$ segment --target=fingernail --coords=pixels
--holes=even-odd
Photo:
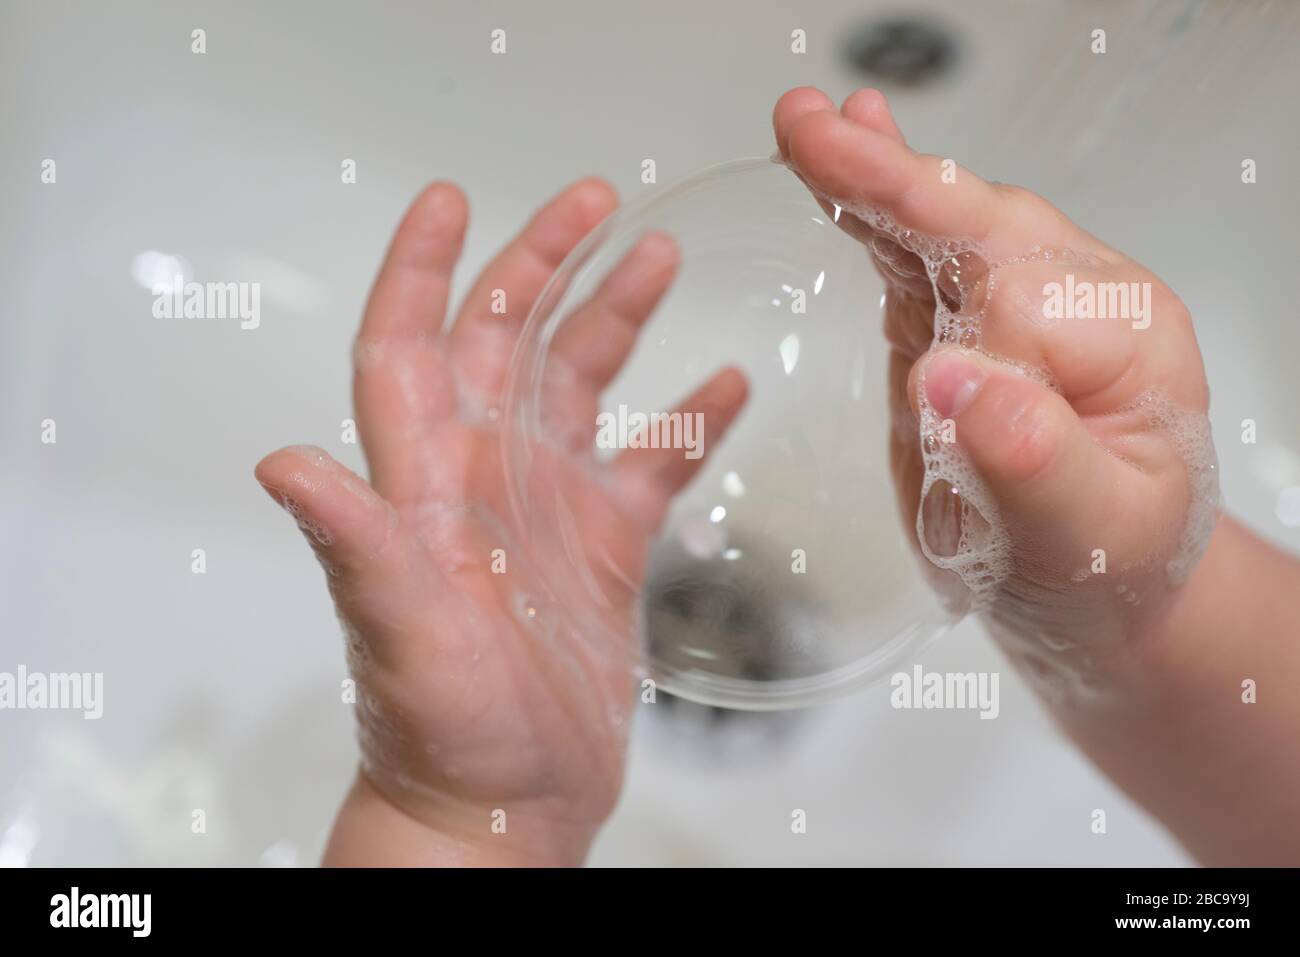
[[[986,379],[986,373],[975,362],[953,353],[939,353],[930,359],[924,370],[925,393],[935,412],[943,418],[956,418],[973,400]]]

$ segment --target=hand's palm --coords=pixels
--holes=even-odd
[[[397,232],[370,299],[355,350],[355,402],[374,489],[322,456],[289,449],[263,460],[258,477],[300,519],[325,567],[349,642],[349,659],[356,680],[363,755],[370,777],[392,799],[418,816],[424,808],[452,804],[475,811],[496,806],[592,825],[608,814],[619,788],[634,679],[631,613],[648,543],[673,496],[701,464],[650,450],[629,450],[600,471],[589,454],[600,392],[618,371],[675,272],[677,248],[664,236],[648,235],[612,270],[589,300],[571,311],[553,342],[552,361],[566,368],[547,407],[560,411],[551,441],[532,450],[528,496],[550,501],[560,489],[574,504],[578,541],[602,556],[611,578],[599,583],[614,603],[596,634],[579,627],[585,608],[555,603],[512,519],[500,434],[506,373],[524,318],[556,265],[615,202],[607,186],[585,180],[555,198],[483,272],[447,331],[443,330],[451,277],[467,220],[463,197],[452,187],[436,184],[418,199]],[[745,399],[739,374],[724,370],[687,400],[717,437]]]

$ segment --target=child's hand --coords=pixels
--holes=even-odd
[[[326,863],[577,863],[615,802],[623,774],[627,720],[635,688],[625,648],[594,654],[550,603],[513,537],[497,428],[505,374],[522,322],[552,272],[578,241],[616,206],[610,187],[586,179],[554,198],[479,277],[448,332],[443,330],[453,272],[467,224],[466,200],[454,186],[435,183],[416,200],[399,228],[370,298],[355,350],[354,399],[374,488],[318,449],[294,447],[270,455],[257,466],[257,479],[297,520],[322,564],[347,638],[348,659],[356,683],[363,770],[336,824]],[[558,424],[592,443],[597,396],[631,351],[639,329],[673,278],[679,254],[670,239],[653,233],[640,241],[558,333],[550,354],[571,372],[560,385],[574,421]],[[647,450],[628,450],[595,482],[589,464],[561,456],[533,471],[547,481],[588,484],[577,529],[583,543],[600,543],[605,564],[635,582],[649,541],[671,497],[703,463]],[[717,437],[744,402],[745,384],[737,373],[723,371],[687,400]],[[504,290],[507,314],[492,309]]]
[[[1151,272],[1082,231],[1048,203],[1026,191],[988,183],[942,159],[909,150],[879,93],[861,90],[838,110],[816,90],[798,89],[782,97],[773,116],[780,152],[825,204],[845,207],[838,222],[867,245],[887,282],[886,334],[895,348],[890,368],[894,466],[906,516],[922,511],[917,530],[929,558],[974,586],[975,604],[1005,651],[1038,686],[1059,722],[1100,768],[1167,826],[1205,864],[1294,865],[1300,857],[1300,775],[1295,772],[1300,699],[1288,691],[1300,677],[1300,564],[1218,513],[1217,471],[1206,418],[1208,391],[1188,311]],[[993,527],[971,516],[954,522],[945,485],[927,487],[926,472],[948,475]],[[1062,318],[1058,294],[1086,297],[1107,298],[1106,318]],[[1109,298],[1134,282],[1141,298],[1116,318]],[[1074,298],[1075,314],[1086,309],[1086,298]]]
[[[861,90],[838,109],[819,91],[798,88],[780,99],[773,118],[781,154],[821,199],[846,207],[837,221],[867,245],[888,284],[885,333],[895,348],[890,371],[895,416],[894,465],[906,511],[916,516],[925,474],[918,416],[933,429],[947,419],[955,442],[960,459],[936,445],[928,451],[954,472],[973,465],[975,483],[953,481],[995,527],[987,530],[971,515],[963,525],[949,513],[955,498],[940,484],[926,496],[922,536],[928,554],[975,586],[976,607],[984,611],[1011,655],[1056,698],[1097,689],[1105,658],[1164,610],[1208,541],[1217,503],[1217,482],[1206,424],[1207,386],[1188,311],[1174,294],[1143,267],[1090,236],[1043,199],[1020,189],[988,183],[940,157],[917,154],[906,145],[881,94]],[[1045,285],[1073,288],[1111,283],[1138,284],[1125,316],[1045,319]],[[965,240],[978,251],[953,256],[930,243],[934,238]],[[957,550],[957,531],[983,536],[969,556]],[[936,305],[952,329],[947,342],[934,342]],[[940,266],[934,284],[918,251]]]

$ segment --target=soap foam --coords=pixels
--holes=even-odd
[[[943,441],[944,421],[932,408],[926,396],[923,367],[918,390],[919,422],[924,471],[916,528],[921,550],[934,565],[955,572],[971,592],[973,610],[988,607],[1000,586],[1015,570],[1011,538],[992,494],[958,443]],[[1058,393],[1060,388],[1048,370],[989,353],[982,347],[982,321],[997,284],[1001,268],[1041,261],[1073,266],[1099,266],[1105,263],[1095,256],[1059,247],[1037,246],[1018,256],[995,261],[973,240],[929,236],[901,226],[880,207],[823,197],[841,209],[917,256],[925,266],[936,304],[931,349],[952,348],[981,355]],[[1175,587],[1183,583],[1206,548],[1220,505],[1216,460],[1207,415],[1177,406],[1157,393],[1146,393],[1133,404],[1145,413],[1152,428],[1165,431],[1189,474],[1190,508],[1174,554],[1166,561],[1167,582]],[[926,528],[927,497],[950,490],[957,499],[958,529]],[[955,531],[956,543],[952,554],[937,553],[934,543],[945,538],[951,543]]]
[[[1165,434],[1187,471],[1189,498],[1188,512],[1174,552],[1166,561],[1165,570],[1170,585],[1176,587],[1184,583],[1207,547],[1221,507],[1217,454],[1213,444],[1208,416],[1175,404],[1166,395],[1148,389],[1120,412],[1138,412],[1144,415],[1150,428]]]
[[[311,519],[301,505],[295,500],[284,494],[281,504],[285,511],[293,518],[300,529],[320,545],[329,546],[333,544],[334,538],[325,527]]]
[[[927,401],[923,369],[918,390],[921,446],[924,470],[916,527],[919,544],[929,562],[956,573],[972,594],[972,609],[979,610],[994,598],[998,585],[1014,571],[1010,537],[993,497],[958,443],[943,441],[944,421]],[[997,267],[975,241],[930,236],[900,226],[884,209],[868,205],[835,201],[836,205],[918,257],[924,265],[936,303],[931,350],[941,346],[989,355],[982,348],[982,318],[997,282]],[[956,529],[926,527],[927,498],[950,491],[955,495]],[[1047,384],[1051,380],[1041,370],[989,356],[1019,373]],[[955,548],[938,551],[939,540],[955,541]]]

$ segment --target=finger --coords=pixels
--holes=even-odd
[[[930,347],[934,338],[934,326],[935,306],[933,298],[928,291],[924,294],[909,287],[904,287],[897,283],[888,283],[885,293],[884,328],[885,337],[892,347],[914,361]]]
[[[294,518],[327,574],[327,581],[347,633],[349,657],[355,669],[397,654],[402,639],[425,626],[415,610],[426,605],[430,595],[437,590],[437,575],[413,543],[393,507],[361,479],[317,447],[293,446],[270,454],[257,464],[255,475],[261,486]]]
[[[970,314],[965,297],[994,297],[981,323],[984,350],[1051,370],[1067,399],[1092,395],[1097,401],[1085,411],[1101,408],[1103,400],[1121,397],[1121,379],[1134,386],[1136,361],[1143,347],[1174,346],[1178,341],[1161,342],[1161,335],[1133,336],[1119,323],[1102,320],[1060,325],[1042,322],[1042,271],[1059,274],[1064,260],[1078,259],[1071,267],[1082,280],[1098,270],[1112,268],[1115,255],[1045,202],[1024,191],[992,186],[967,171],[954,169],[955,178],[942,176],[944,160],[914,153],[898,139],[884,98],[870,91],[861,91],[846,102],[846,112],[864,120],[861,124],[828,112],[806,113],[790,134],[792,157],[812,186],[883,210],[898,226],[931,236],[974,238],[984,246],[983,256],[949,258],[940,268],[933,288],[920,260],[887,237],[876,236],[867,241],[876,262],[892,286],[911,296],[891,296],[887,333],[898,347],[911,351],[932,332],[932,317],[925,316],[925,305],[937,293],[949,310]],[[1049,262],[1022,262],[1025,253],[1060,246]],[[990,268],[997,268],[996,283],[988,279]],[[1090,277],[1100,284],[1107,278],[1099,273]],[[1029,280],[1038,281],[1038,291],[1030,290]],[[964,286],[972,272],[976,282]]]
[[[501,390],[517,336],[538,295],[563,260],[586,234],[615,209],[618,200],[613,188],[600,179],[587,178],[567,188],[537,212],[518,236],[487,266],[472,287],[460,309],[451,332],[451,355],[461,382],[469,390],[490,401],[495,400]]]
[[[1010,526],[1019,551],[1080,566],[1079,543],[1103,544],[1095,538],[1103,528],[1145,529],[1147,525],[1124,511],[1133,502],[1150,501],[1146,496],[1116,495],[1120,483],[1143,482],[1144,476],[1124,461],[1105,452],[1063,396],[981,355],[945,348],[929,354],[914,367],[911,388],[914,403],[922,390],[939,419],[952,420],[957,444],[965,452]],[[1146,546],[1140,542],[1105,542],[1126,554],[1138,554]]]
[[[889,459],[901,527],[921,562],[918,566],[934,591],[954,614],[962,614],[969,606],[969,591],[956,574],[925,560],[915,531],[925,474],[917,417],[909,400],[909,384],[914,361],[898,350],[891,350],[888,365],[888,404],[891,420],[889,443]],[[931,525],[927,519],[927,542],[932,542],[930,534]]]
[[[789,91],[778,100],[773,113],[773,126],[779,154],[788,165],[791,161],[789,154],[789,133],[802,117],[811,113],[834,110],[833,101],[818,89],[810,87],[800,87]],[[850,214],[845,213],[824,196],[814,190],[814,196],[825,213],[835,221],[837,225],[864,244],[868,243],[874,234],[869,227]],[[793,172],[802,179],[801,175],[796,168]]]
[[[413,202],[397,230],[373,288],[354,348],[354,395],[360,435],[375,487],[398,504],[410,496],[419,476],[418,449],[433,427],[454,409],[455,395],[444,358],[437,349],[437,337],[445,314],[452,273],[461,250],[469,212],[463,194],[450,183],[434,183]]]
[[[877,232],[865,239],[878,269],[890,285],[900,287],[919,299],[933,299],[931,284],[924,262],[914,253],[901,246],[890,236]],[[879,133],[901,144],[906,145],[904,137],[893,116],[886,97],[878,90],[868,88],[856,91],[845,100],[840,111],[844,117],[861,126]],[[841,212],[841,219],[858,220],[850,214]],[[870,230],[864,223],[863,230]]]
[[[1199,361],[1186,307],[1160,283],[1131,262],[1122,265],[1054,259],[1049,262],[1018,263],[1000,267],[981,321],[981,351],[1048,371],[1055,387],[1082,417],[1102,415],[1126,405],[1147,389],[1160,389],[1176,401],[1193,408],[1204,408],[1206,400],[1198,377],[1184,374]]]
[[[924,265],[917,256],[827,198],[822,190],[812,187],[814,195],[824,212],[844,231],[867,247],[886,281],[922,298],[930,296],[931,286]],[[799,88],[790,91],[779,100],[774,111],[774,128],[781,157],[790,163],[789,136],[797,122],[808,114],[833,111],[833,103],[821,92],[812,88]],[[902,143],[903,139],[882,94],[874,90],[860,90],[845,101],[842,112],[850,120]]]
[[[674,240],[663,232],[652,232],[641,238],[605,278],[589,300],[576,308],[558,329],[552,341],[551,356],[563,362],[576,377],[577,383],[596,394],[613,379],[631,351],[642,327],[671,284],[680,261],[680,253]]]
[[[887,400],[890,417],[889,447],[891,474],[904,528],[914,527],[923,479],[923,464],[917,414],[913,410],[910,399],[911,370],[916,363],[898,350],[890,350],[887,368]]]
[[[611,466],[611,473],[624,501],[643,519],[647,527],[657,527],[672,497],[694,477],[735,420],[748,397],[748,382],[743,373],[733,367],[720,371],[670,413],[680,425],[673,430],[681,441],[659,442],[660,447],[634,448],[629,436],[629,448],[620,453]],[[654,438],[643,432],[636,437],[637,442],[649,442]]]
[[[981,351],[1049,371],[1058,390],[1070,401],[1107,394],[1110,386],[1132,371],[1141,343],[1154,337],[1151,330],[1136,331],[1128,321],[1106,318],[1061,318],[1054,315],[1051,289],[1062,290],[1058,307],[1064,311],[1065,288],[1105,289],[1109,282],[1105,273],[1091,266],[1036,262],[1005,266],[997,273],[991,298],[981,317],[980,328]]]
[[[814,87],[800,87],[788,91],[779,98],[773,112],[773,126],[779,153],[783,159],[788,160],[788,142],[790,130],[801,117],[810,112],[833,109],[833,101],[824,93]]]
[[[453,183],[434,182],[413,201],[395,233],[370,296],[360,334],[361,340],[383,342],[391,338],[425,336],[440,330],[446,310],[452,271],[459,256],[468,219],[468,205],[463,194]]]
[[[812,188],[842,205],[880,208],[902,227],[932,236],[988,240],[993,226],[1003,221],[1002,196],[982,179],[962,169],[945,167],[945,158],[918,154],[888,135],[866,128],[832,110],[805,113],[789,132],[789,153],[792,163]]]
[[[905,144],[904,137],[893,116],[885,96],[877,89],[865,88],[854,92],[844,101],[840,112],[844,117],[865,128],[873,130],[892,139],[901,144]]]

